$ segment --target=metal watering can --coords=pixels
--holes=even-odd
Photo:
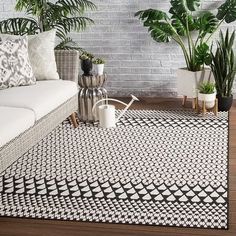
[[[123,109],[117,118],[116,119],[115,114],[115,107],[116,106],[107,104],[98,106],[99,125],[100,127],[105,128],[109,128],[116,127],[116,124],[119,120],[126,112],[132,104],[134,101],[138,101],[140,100],[133,95],[131,95],[132,99],[128,104],[125,103],[116,99],[109,98],[103,99],[100,100],[95,103],[92,109],[92,114],[94,114],[96,106],[101,102],[104,101],[114,101],[122,104],[126,106],[124,110]]]

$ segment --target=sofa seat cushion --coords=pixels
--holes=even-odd
[[[50,80],[46,81],[37,81],[35,85],[22,87],[15,87],[0,91],[0,106],[6,106],[22,108],[30,109],[34,112],[36,121],[38,120],[52,111],[71,98],[78,93],[78,89],[76,83],[71,81],[57,80]]]
[[[29,128],[34,125],[35,121],[35,117],[34,112],[28,109],[20,108],[8,107],[0,106],[0,147],[1,147],[22,133]]]

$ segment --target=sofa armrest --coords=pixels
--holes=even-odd
[[[78,85],[78,79],[80,64],[79,56],[79,52],[75,50],[55,50],[55,57],[57,66],[57,70],[61,79],[66,80],[70,80],[76,82]]]

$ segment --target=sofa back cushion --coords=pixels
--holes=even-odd
[[[11,87],[22,86],[27,85],[31,85],[36,83],[36,79],[33,72],[29,59],[28,50],[28,41],[26,37],[13,40],[0,41],[0,89],[5,89]]]
[[[35,76],[37,81],[46,80],[52,80],[59,79],[59,76],[57,71],[57,67],[55,59],[54,50],[56,34],[56,30],[49,30],[51,31],[46,31],[36,35],[32,35],[28,36],[28,50],[30,62],[33,69],[33,72]],[[0,34],[0,38],[3,40],[16,39],[22,38],[22,36],[14,35]]]

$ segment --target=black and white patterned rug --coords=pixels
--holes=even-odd
[[[99,128],[95,125],[89,125],[81,124],[78,129],[73,129],[67,120],[45,138],[0,175],[0,216],[86,221],[171,226],[194,227],[227,229],[228,220],[228,113],[220,113],[218,119],[211,114],[205,117],[198,117],[195,113],[180,111],[129,111],[126,116],[118,123],[117,128],[109,129]]]

